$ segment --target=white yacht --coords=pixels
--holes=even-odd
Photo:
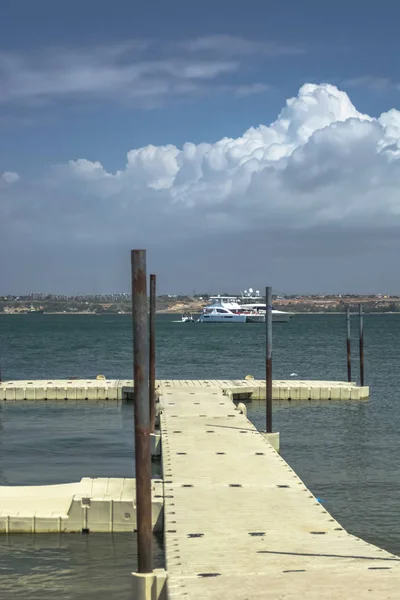
[[[202,313],[197,322],[206,323],[220,323],[224,322],[231,323],[246,323],[246,315],[241,313],[239,304],[236,308],[232,302],[224,302],[224,298],[220,300],[216,297],[211,299],[215,301],[204,308]]]
[[[272,322],[288,322],[294,315],[294,313],[272,309]],[[248,308],[263,317],[262,322],[265,322],[266,307],[266,303],[252,303],[248,304],[241,305],[243,309]]]
[[[254,297],[246,293],[240,298],[233,296],[210,296],[211,303],[204,308],[198,322],[207,323],[219,323],[223,322],[238,323],[248,323],[265,322],[266,305],[258,295]],[[292,313],[272,309],[272,318],[273,322],[288,322],[293,315]],[[257,300],[257,302],[250,302],[253,300]]]
[[[254,292],[252,288],[249,288],[249,291],[245,290],[242,295],[238,300],[242,309],[245,310],[247,309],[263,315],[263,320],[265,323],[266,306],[265,302],[260,295],[260,293],[257,289],[254,296],[253,294]],[[294,313],[272,309],[272,322],[288,322],[294,315]]]

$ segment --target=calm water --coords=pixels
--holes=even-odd
[[[365,318],[367,384],[371,385],[371,399],[365,402],[282,404],[274,407],[274,429],[281,431],[282,454],[331,513],[350,531],[400,555],[400,523],[398,516],[400,485],[399,445],[400,413],[400,372],[398,366],[400,331],[400,315],[373,315]],[[78,480],[83,476],[133,476],[132,407],[127,404],[0,403],[0,485],[59,483]],[[133,535],[93,535],[0,537],[0,598],[98,598],[130,598],[130,573],[136,566],[136,542]],[[3,379],[93,377],[100,373],[110,378],[130,378],[132,370],[131,322],[128,316],[0,316],[0,357]],[[260,325],[205,325],[173,323],[173,316],[159,316],[157,326],[157,375],[161,378],[241,378],[248,374],[262,378],[264,371],[264,327]],[[295,316],[289,324],[274,327],[274,378],[288,378],[293,372],[303,379],[342,379],[346,377],[344,316]],[[264,405],[253,405],[247,415],[261,428],[264,424]],[[162,561],[162,548],[155,542],[155,553],[158,564]],[[354,370],[357,374],[356,338],[353,343]],[[356,318],[352,330],[357,335]]]

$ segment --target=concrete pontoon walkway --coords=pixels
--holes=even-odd
[[[315,600],[364,599],[394,600],[400,596],[400,559],[347,533],[316,499],[290,467],[217,386],[204,389],[193,387],[163,389],[161,400],[162,459],[164,483],[164,522],[168,599],[214,599],[275,599],[296,600],[303,598]]]
[[[24,380],[8,381],[0,383],[0,401],[62,400],[80,401],[84,400],[101,401],[105,400],[119,401],[131,398],[133,393],[133,380],[85,379],[50,380]],[[291,380],[274,380],[273,385],[273,399],[277,401],[295,400],[359,400],[368,398],[370,389],[366,386],[360,387],[352,383],[337,381]],[[240,379],[236,380],[161,380],[156,383],[162,389],[185,389],[194,387],[201,389],[216,389],[237,400],[265,400],[265,381],[252,379]]]
[[[136,480],[129,478],[83,478],[80,482],[65,484],[37,486],[0,486],[0,533],[49,533],[98,532],[130,532],[136,529]],[[162,530],[163,487],[162,480],[152,480],[152,506],[153,528],[157,531]]]

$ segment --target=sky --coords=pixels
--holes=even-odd
[[[39,292],[71,294],[122,292],[130,290],[130,249],[147,248],[148,272],[156,272],[159,293],[237,292],[250,287],[258,290],[270,284],[277,293],[400,293],[397,264],[400,251],[400,77],[398,72],[400,4],[383,0],[370,7],[360,1],[283,0],[279,2],[222,0],[217,2],[102,0],[2,0],[0,26],[0,295]]]

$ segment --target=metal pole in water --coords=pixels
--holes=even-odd
[[[272,287],[266,287],[266,313],[265,317],[266,325],[266,433],[272,433]]]
[[[149,343],[149,400],[150,422],[150,430],[153,434],[155,430],[155,354],[155,342],[156,298],[156,275],[151,273],[150,278],[150,320]]]
[[[346,316],[347,338],[347,372],[348,382],[351,382],[351,339],[350,318],[351,318],[350,311],[350,306],[346,306]]]
[[[364,338],[363,315],[363,308],[361,302],[359,305],[359,344],[360,366],[360,385],[364,387]]]
[[[148,321],[146,258],[146,250],[131,250],[132,291],[133,343],[134,355],[133,359],[134,375],[134,405],[135,439],[136,496],[137,522],[138,573],[151,573],[153,569],[152,544],[152,510],[151,487],[151,459],[150,436],[149,387]]]

